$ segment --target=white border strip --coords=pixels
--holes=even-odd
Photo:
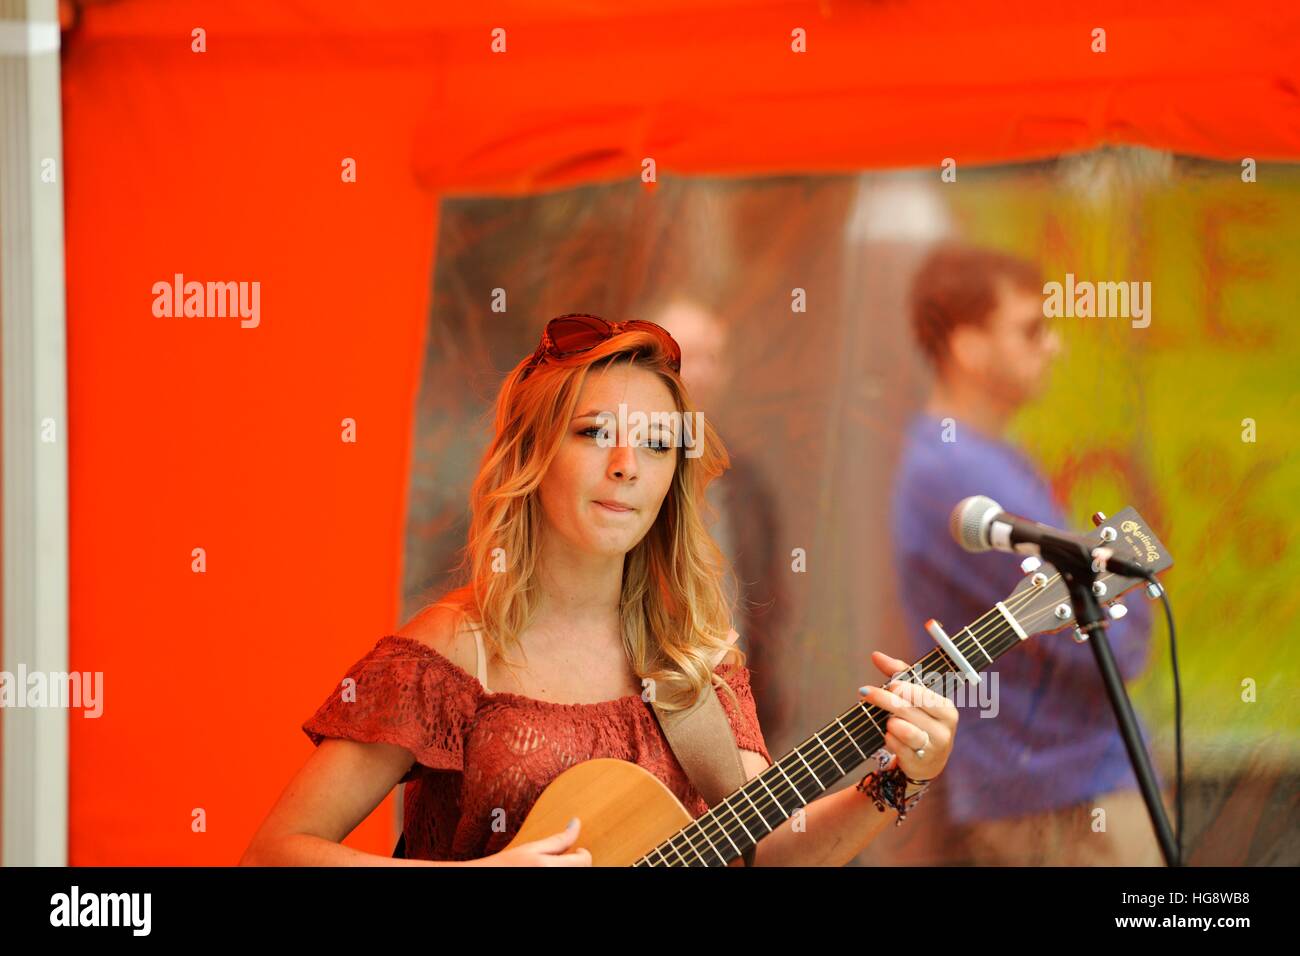
[[[58,52],[60,48],[60,28],[57,22],[32,22],[8,20],[0,20],[0,55],[27,56]]]
[[[0,22],[0,43],[7,55],[0,55],[0,227],[0,334],[3,338],[0,386],[3,390],[3,628],[0,670],[58,673],[69,672],[68,589],[68,437],[60,57],[45,55],[59,48],[53,0],[31,0],[32,22]],[[69,810],[69,709],[7,708],[3,716],[3,755],[0,761],[4,866],[65,866],[68,862]],[[46,159],[54,159],[55,182],[44,182],[41,176]],[[54,441],[45,440],[52,427]]]

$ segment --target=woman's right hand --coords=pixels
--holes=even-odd
[[[565,852],[577,838],[580,828],[579,820],[575,817],[567,828],[552,836],[521,844],[480,859],[468,861],[468,865],[483,866],[530,867],[543,866],[592,866],[592,857],[590,851],[584,848],[577,848],[570,852]]]

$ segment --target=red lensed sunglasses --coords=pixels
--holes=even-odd
[[[571,313],[552,318],[545,327],[540,344],[526,367],[525,376],[546,357],[564,358],[590,350],[609,338],[626,331],[647,331],[662,340],[669,355],[669,363],[674,370],[680,373],[681,355],[679,346],[667,331],[656,323],[639,320],[612,322],[591,314]]]

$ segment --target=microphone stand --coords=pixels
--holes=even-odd
[[[1067,585],[1080,631],[1087,636],[1118,723],[1124,743],[1167,866],[1181,866],[1174,835],[1160,796],[1152,766],[1139,732],[1135,713],[1115,661],[1106,633],[1107,619],[1092,589],[1097,575],[1090,552],[1082,543],[1047,537],[1039,543],[1042,558],[1053,564]]]

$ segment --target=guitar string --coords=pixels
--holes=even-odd
[[[715,834],[709,830],[709,824],[713,825],[722,841],[722,847],[732,843],[732,834],[717,815],[717,811],[724,808],[739,819],[746,832],[750,833],[747,824],[755,823],[757,819],[762,819],[763,825],[768,826],[762,807],[756,807],[753,813],[748,806],[742,806],[740,812],[729,803],[732,798],[748,787],[754,780],[749,780],[717,805],[664,842],[675,852],[682,856],[682,849],[677,844],[684,841],[688,851],[702,857],[701,848],[696,846],[686,831],[697,828],[709,846],[704,850],[718,856],[716,845],[711,839]],[[959,638],[952,641],[963,658],[977,649],[984,653],[983,644],[977,639],[996,633],[999,621],[1010,630],[1010,625],[995,606],[959,633]],[[823,742],[821,750],[813,755],[814,764],[806,772],[802,769],[792,768],[794,780],[783,767],[779,772],[787,781],[787,789],[792,789],[803,799],[800,785],[811,777],[816,780],[816,771],[828,769],[838,755],[830,752]],[[891,712],[872,704],[880,713],[874,713],[866,709],[866,705],[860,703],[854,710],[862,713],[856,713],[850,718],[851,728],[845,727],[842,721],[836,720],[848,733],[851,740],[858,728],[865,728],[869,722],[879,732],[883,733],[880,723],[874,719],[882,716],[886,724]],[[1045,593],[1047,587],[1059,580],[1060,576],[1059,572],[1040,586],[1023,592],[1022,596],[1001,603],[1008,611],[1021,610],[1032,604]],[[934,655],[939,655],[933,663],[939,663],[943,658],[954,664],[940,646],[905,670],[915,672],[919,666],[924,664]],[[802,763],[808,764],[807,758],[801,751],[809,743],[818,738],[814,735],[792,749],[791,754],[797,753]],[[785,807],[769,792],[765,802],[776,806],[781,814],[785,814]],[[1034,615],[1049,613],[1049,605],[1030,613]],[[1018,642],[1019,638],[1005,649],[998,652],[998,658]],[[960,635],[970,632],[970,644],[965,644],[966,639]],[[1112,573],[1107,573],[1102,580],[1117,576]],[[638,860],[649,860],[650,854],[646,854]],[[921,667],[922,681],[924,681],[925,668]],[[663,851],[656,847],[654,851],[664,855]],[[669,859],[667,865],[679,865]],[[778,766],[781,761],[777,761],[772,767]],[[840,770],[840,777],[847,775]],[[954,668],[951,673],[961,672]],[[856,741],[852,741],[855,750],[856,746]],[[862,762],[857,760],[855,766]],[[772,768],[765,769],[764,774]],[[828,788],[822,788],[823,793]],[[1026,615],[1027,622],[1030,615]]]

